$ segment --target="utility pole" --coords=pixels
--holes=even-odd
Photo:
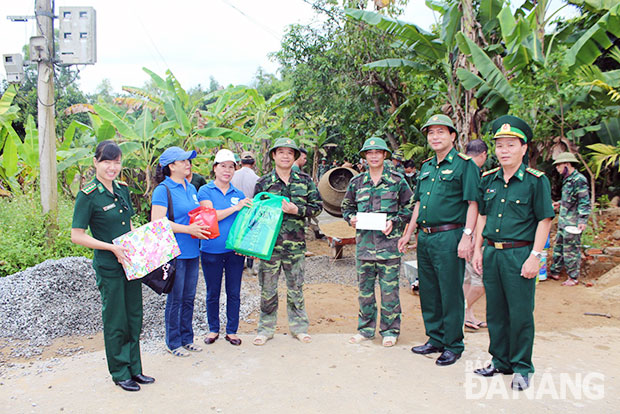
[[[50,213],[49,222],[52,226],[57,225],[57,197],[56,140],[55,127],[54,68],[53,64],[54,54],[54,48],[53,13],[52,0],[36,0],[35,7],[35,17],[38,34],[44,38],[47,58],[38,61],[38,85],[37,89],[38,103],[39,160],[40,164],[40,191],[42,210],[44,214]]]

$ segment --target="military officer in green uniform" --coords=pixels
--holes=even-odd
[[[93,265],[96,275],[96,283],[101,295],[104,338],[106,355],[109,371],[115,383],[126,391],[139,391],[140,385],[155,382],[153,378],[142,374],[139,340],[142,327],[142,289],[140,280],[127,281],[121,262],[129,260],[123,248],[112,244],[113,239],[132,230],[131,217],[134,213],[131,203],[129,190],[125,183],[116,180],[121,170],[121,150],[113,141],[102,141],[97,146],[94,159],[96,174],[95,178],[79,192],[76,198],[71,234],[72,242],[94,249]],[[92,236],[85,232],[89,226]]]
[[[541,253],[548,237],[551,221],[554,216],[549,181],[543,172],[527,167],[523,161],[527,148],[527,143],[532,137],[531,128],[522,120],[513,116],[506,115],[493,122],[495,151],[500,167],[484,172],[480,188],[481,194],[479,223],[476,229],[475,251],[472,263],[476,271],[483,274],[483,281],[487,297],[487,321],[490,339],[489,352],[492,356],[492,364],[484,368],[476,369],[474,373],[488,377],[498,373],[514,375],[511,387],[516,390],[528,389],[530,377],[534,370],[532,355],[534,336],[534,319],[533,315],[536,277],[539,272]]]
[[[384,167],[384,160],[391,153],[384,140],[377,137],[372,137],[366,140],[359,154],[366,159],[369,167],[368,171],[360,174],[351,179],[342,203],[343,218],[355,228],[358,222],[357,213],[386,213],[386,228],[381,230],[356,229],[356,267],[358,276],[359,296],[358,333],[350,339],[351,344],[374,338],[376,328],[377,308],[375,297],[375,282],[378,278],[381,294],[380,334],[383,338],[383,346],[390,347],[395,345],[400,332],[401,309],[399,295],[400,259],[402,255],[398,250],[398,241],[412,212],[413,203],[412,198],[413,194],[402,174]]]
[[[436,155],[424,162],[418,175],[414,199],[416,203],[407,231],[399,241],[399,249],[404,252],[414,230],[419,229],[417,253],[420,300],[428,340],[426,344],[413,347],[412,352],[419,354],[441,353],[435,364],[440,366],[451,365],[459,359],[463,351],[464,295],[462,287],[464,278],[465,260],[470,258],[473,251],[472,233],[477,220],[480,176],[478,168],[470,156],[455,151],[456,130],[450,118],[444,115],[433,115],[422,128],[432,149]]]
[[[553,263],[549,269],[549,277],[558,281],[560,271],[565,267],[569,278],[561,284],[565,286],[577,286],[581,262],[581,234],[586,227],[591,210],[590,199],[587,179],[573,166],[579,162],[573,153],[563,152],[556,157],[553,164],[561,175],[563,179],[561,200],[553,204],[559,210],[558,229],[553,250]]]
[[[287,306],[289,325],[292,334],[303,343],[311,343],[311,337],[307,332],[309,324],[303,296],[305,245],[305,220],[319,215],[322,209],[322,202],[315,184],[307,174],[292,170],[293,162],[300,156],[300,151],[293,140],[286,138],[278,138],[268,153],[275,163],[274,170],[260,178],[255,185],[255,194],[267,192],[286,197],[291,201],[283,200],[282,207],[284,214],[279,234],[270,261],[260,260],[258,276],[261,293],[260,313],[257,336],[253,341],[254,345],[263,345],[273,337],[276,328],[278,301],[277,285],[280,271],[284,271],[287,287]]]

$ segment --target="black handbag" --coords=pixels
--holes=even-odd
[[[144,284],[150,288],[156,293],[161,295],[162,293],[167,294],[172,290],[174,283],[176,272],[176,259],[174,259],[169,262],[152,271],[141,279]],[[172,204],[172,199],[170,191],[168,187],[164,185],[167,191],[168,205],[168,217],[170,221],[174,221],[174,212]]]

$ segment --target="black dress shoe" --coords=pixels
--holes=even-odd
[[[204,340],[205,344],[209,345],[214,343],[219,337],[219,335],[218,333],[215,337],[211,337],[207,336]]]
[[[126,379],[128,380],[116,381],[115,380],[115,384],[121,387],[123,390],[128,391],[138,391],[140,390],[140,386],[132,379]]]
[[[516,373],[512,380],[511,387],[514,391],[515,390],[521,391],[526,389],[529,388],[529,382],[530,378],[529,374],[527,375]]]
[[[228,335],[225,335],[225,339],[232,345],[237,346],[241,345],[242,341],[240,338],[232,338]]]
[[[412,348],[411,349],[412,352],[418,354],[422,354],[422,355],[434,353],[440,353],[444,351],[444,349],[442,348],[436,347],[431,344],[428,342],[425,344],[420,346],[416,346]]]
[[[461,356],[461,354],[456,354],[449,350],[444,350],[443,352],[436,361],[436,365],[442,366],[446,366],[454,364]]]
[[[152,377],[141,374],[139,374],[131,377],[136,382],[140,384],[151,384],[155,382],[155,379]]]
[[[510,370],[506,370],[506,371],[495,368],[492,364],[491,364],[484,368],[475,369],[473,373],[486,377],[491,377],[495,375],[496,374],[501,374],[508,375],[514,373]]]

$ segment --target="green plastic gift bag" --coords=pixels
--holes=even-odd
[[[288,201],[287,197],[279,196],[266,192],[262,192],[255,195],[251,208],[244,207],[237,215],[229,232],[226,242],[226,248],[231,249],[240,254],[254,257],[265,260],[270,260],[280,229],[283,218],[282,201],[284,199]]]

